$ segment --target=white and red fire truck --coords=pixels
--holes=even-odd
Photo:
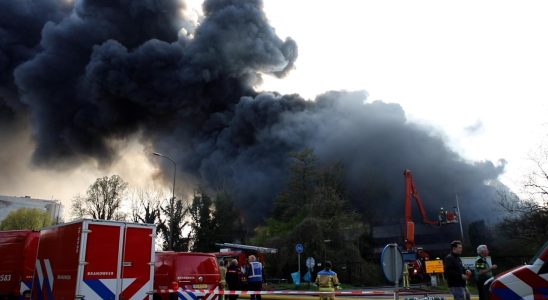
[[[87,220],[75,221],[42,229],[40,233],[40,239],[34,274],[34,284],[31,298],[43,300],[64,299],[106,299],[121,300],[133,299],[137,300],[151,299],[153,287],[155,225],[109,221]]]

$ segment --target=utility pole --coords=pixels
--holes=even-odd
[[[176,175],[176,171],[177,167],[176,166],[176,162],[171,158],[167,156],[160,153],[154,152],[152,154],[166,159],[170,161],[173,165],[173,179],[172,194],[172,198],[174,201],[175,197],[175,191]]]
[[[464,244],[463,224],[462,226],[462,216],[460,208],[458,195],[459,194],[455,193],[456,201],[456,207],[458,214],[460,230],[461,240]]]

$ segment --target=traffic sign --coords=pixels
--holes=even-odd
[[[430,274],[435,273],[444,273],[444,268],[443,261],[441,260],[427,260],[426,262],[425,260],[426,269],[426,273]]]
[[[383,250],[381,256],[381,263],[384,275],[388,281],[393,282],[397,284],[403,272],[403,258],[400,250],[396,244],[388,244]]]
[[[315,259],[312,257],[308,257],[306,260],[306,265],[309,269],[313,269],[315,265]]]
[[[298,254],[299,254],[303,253],[304,249],[304,246],[301,244],[296,244],[295,249]]]

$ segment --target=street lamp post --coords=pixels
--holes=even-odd
[[[461,240],[463,244],[464,242],[464,238],[462,222],[462,216],[460,208],[458,195],[455,192],[456,204],[457,205],[456,207],[458,215],[458,219],[460,228]]]
[[[176,172],[176,164],[174,160],[167,156],[156,152],[151,153],[156,156],[162,157],[167,159],[173,163],[173,180],[172,195],[172,199],[175,199],[174,193],[175,193]]]

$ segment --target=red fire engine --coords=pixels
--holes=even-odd
[[[28,230],[14,230],[12,231],[0,231],[0,298],[4,299],[4,297],[13,298],[18,298],[26,291],[30,291],[32,287],[32,279],[37,251],[39,236],[39,232]]]
[[[185,296],[202,298],[207,299],[217,299],[215,294],[211,295],[204,292],[197,292],[194,290],[218,290],[220,282],[220,273],[217,262],[216,257],[211,254],[192,252],[177,252],[168,251],[164,252],[156,252],[155,270],[154,279],[154,299],[186,299]],[[184,291],[186,290],[193,290],[192,295]]]
[[[247,257],[252,254],[256,256],[259,261],[264,263],[264,254],[273,254],[277,253],[277,249],[273,248],[262,247],[247,245],[228,243],[217,243],[216,245],[220,247],[220,252],[212,253],[219,259],[237,259],[239,266],[245,267],[247,264]]]

